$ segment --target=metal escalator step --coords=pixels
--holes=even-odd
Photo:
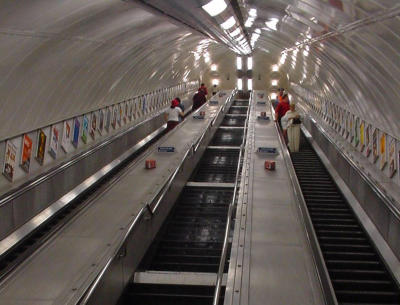
[[[213,300],[214,286],[177,285],[147,284],[130,284],[126,289],[123,298],[120,303],[122,305],[128,304],[143,305],[181,305],[185,304],[198,305],[211,305]],[[220,304],[223,304],[224,298],[223,299],[225,287],[223,287],[221,296],[222,298]]]
[[[349,269],[366,270],[364,269],[373,270],[382,270],[383,267],[379,261],[373,260],[374,261],[363,260],[357,261],[359,260],[339,260],[335,259],[337,260],[326,260],[327,267],[328,266],[332,268]]]
[[[246,117],[244,116],[225,116],[221,124],[221,126],[237,126],[241,127],[245,126]]]
[[[334,244],[332,243],[351,244],[361,244],[365,245],[370,243],[369,242],[365,237],[356,237],[350,236],[352,237],[332,236],[320,236],[319,239],[320,243],[327,243]]]
[[[363,304],[367,302],[374,304],[399,304],[400,300],[400,296],[399,293],[392,291],[377,291],[373,290],[365,291],[358,291],[354,290],[350,291],[344,290],[337,290],[336,292],[337,298],[339,302],[358,302],[355,304]]]
[[[332,281],[332,282],[335,288],[339,290],[369,290],[378,289],[384,291],[391,291],[396,288],[394,287],[392,282],[388,280],[358,280],[340,279],[336,279]]]
[[[381,280],[385,280],[389,279],[388,275],[385,271],[381,270],[370,270],[350,269],[328,269],[329,272],[333,280],[334,279],[353,279],[360,280],[364,279],[365,280],[370,279]]]
[[[370,252],[372,248],[369,244],[353,244],[337,243],[339,244],[325,243],[321,242],[321,248],[325,251],[342,251],[346,252],[346,251],[350,252],[354,251],[355,252]]]
[[[400,289],[387,270],[379,255],[375,251],[368,237],[360,225],[352,210],[333,181],[320,160],[303,136],[301,152],[291,154],[293,163],[303,194],[320,246],[338,301],[340,305],[371,304],[400,304]]]
[[[240,146],[243,140],[244,130],[242,129],[223,129],[219,128],[215,133],[215,134],[209,145],[214,146]],[[238,151],[235,152],[239,153]]]

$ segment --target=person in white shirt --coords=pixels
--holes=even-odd
[[[184,114],[179,106],[179,100],[175,99],[171,101],[171,107],[164,113],[164,117],[167,122],[167,132],[171,130],[176,127],[179,123],[179,117],[180,117],[184,118]]]
[[[296,110],[296,104],[291,101],[290,104],[290,108],[282,118],[281,120],[282,128],[284,132],[284,136],[286,137],[288,142],[288,146],[291,152],[298,152],[300,144],[300,130],[301,118],[300,114]]]

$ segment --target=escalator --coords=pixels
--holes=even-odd
[[[346,200],[311,146],[303,135],[301,148],[299,152],[291,153],[291,157],[302,191],[320,246],[338,302],[340,305],[375,304],[383,305],[390,304],[400,304],[400,291],[398,286]]]
[[[150,247],[142,261],[131,282],[126,288],[119,301],[119,305],[130,304],[140,305],[149,304],[159,305],[174,304],[200,304],[204,305],[213,303],[215,284],[198,284],[196,277],[210,276],[215,282],[220,264],[229,207],[233,199],[234,185],[238,168],[240,164],[240,146],[243,142],[245,121],[248,108],[248,101],[233,101],[241,103],[241,112],[239,116],[231,115],[226,115],[221,126],[217,130],[207,149],[200,160],[153,243]],[[137,275],[142,273],[158,276],[157,283],[141,282],[137,280]],[[182,277],[195,278],[195,281],[176,284],[172,283],[178,278]],[[222,287],[219,304],[223,304],[225,287]],[[229,260],[225,260],[224,265],[224,274],[228,270]],[[160,283],[159,278],[166,278],[166,282]],[[230,244],[228,244],[228,258],[230,251]]]

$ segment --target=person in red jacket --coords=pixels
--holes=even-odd
[[[192,111],[194,111],[202,106],[207,101],[205,96],[204,91],[199,89],[193,97],[193,102]]]
[[[199,89],[198,90],[198,91],[202,90],[203,91],[205,96],[209,95],[208,94],[208,92],[207,88],[204,83],[201,83],[201,85]]]
[[[278,122],[280,127],[282,127],[281,124],[281,119],[286,113],[290,108],[289,99],[288,95],[286,92],[282,97],[282,99],[278,104],[275,110],[275,122]]]

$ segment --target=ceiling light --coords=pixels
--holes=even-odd
[[[217,65],[216,64],[212,64],[211,67],[211,71],[217,71]]]
[[[212,82],[213,87],[214,86],[218,86],[219,84],[219,79],[213,79]]]
[[[226,30],[227,30],[235,25],[236,21],[234,17],[232,15],[231,17],[221,24],[221,27]]]
[[[252,79],[248,79],[248,81],[247,86],[249,91],[253,90],[252,89]]]
[[[234,39],[238,41],[239,41],[243,39],[245,37],[242,35],[239,36]]]
[[[248,57],[247,60],[247,68],[248,70],[252,70],[253,64],[253,62],[252,57]]]
[[[238,79],[237,82],[237,84],[238,90],[242,90],[243,88],[243,83],[242,79]]]
[[[249,15],[253,17],[256,17],[257,15],[257,10],[253,8],[254,9],[250,9],[249,11]]]
[[[278,80],[272,80],[271,82],[272,86],[277,86],[278,84]]]
[[[254,30],[255,33],[260,34],[261,32],[262,31],[258,28]]]
[[[240,70],[242,69],[242,58],[241,57],[237,57],[236,66],[237,64],[237,69]]]
[[[235,30],[228,34],[232,37],[234,37],[240,34],[241,33],[240,28],[236,28]]]
[[[271,97],[272,100],[275,100],[277,98],[277,94],[275,93],[271,93],[270,97]]]
[[[253,24],[253,20],[250,18],[248,18],[244,25],[246,26],[244,27],[251,27]]]
[[[277,23],[280,21],[276,18],[271,18],[270,21],[265,22],[266,26],[270,29],[275,30],[277,30]]]
[[[273,65],[272,67],[272,71],[275,72],[277,72],[279,69],[278,65]]]
[[[207,4],[202,6],[203,9],[211,16],[215,16],[219,14],[224,11],[227,7],[227,5],[224,0],[212,0]]]

